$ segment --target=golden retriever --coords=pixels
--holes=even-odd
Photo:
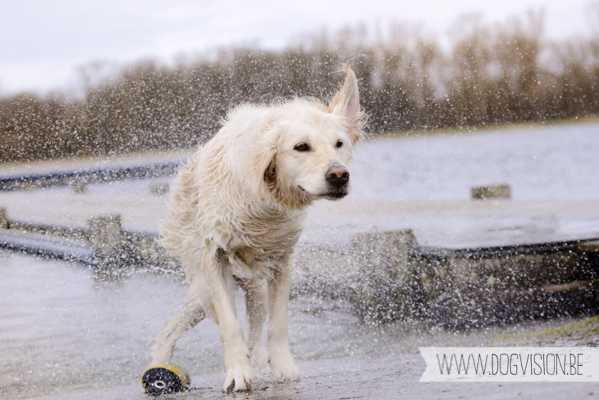
[[[353,71],[345,64],[346,78],[343,87],[333,98],[328,106],[314,99],[297,99],[270,106],[241,105],[231,111],[217,134],[197,151],[192,162],[184,166],[177,179],[167,218],[162,227],[163,243],[169,252],[180,260],[190,287],[181,312],[166,322],[152,347],[153,366],[169,363],[176,340],[207,316],[219,327],[226,368],[225,391],[248,390],[255,375],[250,361],[262,368],[270,367],[276,380],[296,380],[300,376],[291,354],[288,339],[287,316],[291,276],[290,257],[304,227],[308,205],[319,199],[337,200],[347,195],[350,189],[348,165],[355,145],[362,139],[364,115],[360,108],[357,80]],[[245,337],[238,320],[234,296],[235,280],[245,292],[248,324]],[[263,339],[263,325],[268,314],[268,351]]]

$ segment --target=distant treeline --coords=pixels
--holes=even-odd
[[[87,86],[83,98],[52,93],[42,97],[24,93],[0,98],[0,160],[9,161],[195,146],[215,134],[227,110],[242,102],[270,102],[275,99],[297,96],[311,96],[327,100],[344,80],[341,63],[348,62],[359,78],[362,105],[370,116],[367,130],[381,133],[441,127],[466,126],[555,119],[599,114],[599,37],[580,38],[557,42],[547,41],[542,34],[542,15],[532,13],[525,19],[515,19],[490,27],[473,20],[460,20],[450,37],[450,45],[398,25],[391,26],[385,34],[374,34],[363,26],[348,28],[331,35],[322,32],[279,51],[267,51],[255,48],[234,48],[191,62],[182,62],[175,66],[166,66],[151,62],[141,62],[124,68],[116,75]]]

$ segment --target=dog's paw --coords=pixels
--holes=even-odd
[[[253,371],[249,363],[235,365],[227,370],[227,375],[224,386],[224,392],[234,392],[246,390],[250,390],[252,387],[252,381],[255,376]]]
[[[300,375],[299,371],[295,365],[293,359],[290,354],[286,354],[288,355],[271,356],[269,362],[272,371],[273,379],[280,381],[292,381],[300,379]]]

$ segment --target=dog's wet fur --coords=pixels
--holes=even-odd
[[[327,105],[313,99],[295,99],[270,106],[242,105],[235,108],[227,116],[220,131],[196,152],[193,161],[183,167],[176,182],[167,218],[162,227],[163,243],[170,253],[181,261],[190,287],[181,312],[167,321],[152,348],[153,367],[170,362],[176,340],[207,316],[219,327],[226,367],[225,391],[248,390],[255,375],[251,363],[264,370],[270,367],[274,380],[295,380],[301,377],[289,349],[287,315],[291,275],[289,259],[303,229],[308,206],[318,199],[339,200],[350,192],[350,173],[348,168],[354,147],[363,137],[364,114],[360,108],[357,81],[354,72],[346,65],[346,83]],[[235,281],[239,283],[246,295],[247,325],[245,334],[238,320],[234,296]],[[267,349],[263,339],[263,325],[268,315],[269,319]]]

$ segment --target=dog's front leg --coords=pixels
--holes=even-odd
[[[268,352],[269,362],[275,379],[282,380],[297,380],[300,376],[299,372],[294,363],[290,350],[288,336],[287,318],[289,297],[291,278],[291,269],[287,259],[279,269],[275,270],[273,278],[268,283],[269,320],[268,341]]]
[[[263,331],[264,323],[266,319],[268,310],[267,309],[268,298],[267,289],[267,284],[265,279],[254,278],[242,280],[241,285],[246,294],[247,336],[246,340],[249,348],[252,354],[252,358],[255,364],[261,369],[266,369],[267,365],[267,352],[264,344]]]
[[[242,329],[237,319],[234,298],[234,284],[233,277],[228,269],[225,261],[212,259],[204,269],[217,319],[223,348],[227,374],[224,386],[224,391],[237,391],[250,389],[254,373],[250,365],[250,353],[243,336]]]

